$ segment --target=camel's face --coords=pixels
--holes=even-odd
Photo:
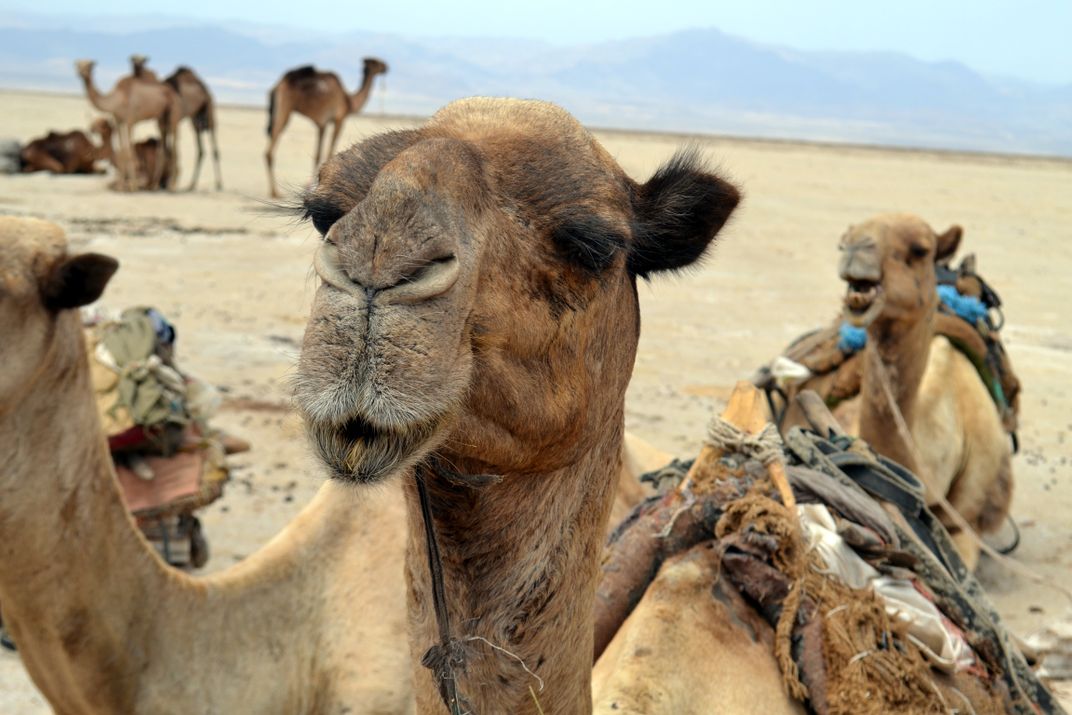
[[[304,339],[296,384],[298,401],[319,454],[337,478],[361,482],[374,481],[413,464],[436,447],[456,467],[504,474],[556,468],[589,447],[595,427],[611,430],[631,370],[639,328],[634,276],[682,266],[698,258],[738,201],[734,187],[691,166],[674,166],[677,182],[659,179],[637,187],[574,122],[556,128],[566,136],[517,137],[516,122],[546,121],[549,111],[558,122],[569,115],[541,103],[474,100],[461,106],[495,111],[457,117],[483,141],[459,138],[463,131],[434,131],[455,126],[448,107],[424,130],[381,135],[335,157],[321,171],[319,184],[305,199],[306,212],[325,236],[314,263],[321,282]],[[499,116],[504,107],[524,116]]]
[[[935,262],[955,252],[961,233],[958,226],[939,236],[923,221],[916,216],[897,214],[880,216],[850,228],[840,241],[839,276],[848,284],[844,302],[846,319],[858,327],[866,327],[878,321],[916,321],[934,310],[937,302]]]
[[[56,320],[65,309],[87,304],[99,296],[118,264],[113,259],[97,254],[68,255],[65,236],[58,226],[41,220],[6,217],[0,219],[0,335],[13,338],[0,340],[0,414],[32,383],[40,368],[56,358]]]
[[[387,64],[381,60],[374,58],[364,58],[364,67],[366,72],[372,75],[381,74],[386,74],[389,68]]]
[[[92,74],[95,65],[95,61],[89,60],[78,60],[75,64],[77,75],[84,79],[88,79]]]

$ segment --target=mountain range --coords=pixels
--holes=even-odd
[[[97,82],[105,88],[127,70],[130,53],[148,54],[156,71],[167,74],[177,64],[189,64],[204,77],[222,103],[264,104],[268,90],[286,69],[310,63],[337,71],[350,88],[359,84],[363,56],[379,56],[391,65],[384,86],[377,87],[366,111],[425,115],[454,98],[473,95],[537,97],[560,103],[588,124],[609,127],[968,150],[1072,156],[1072,85],[1048,86],[985,76],[957,62],[926,62],[893,52],[814,52],[761,44],[707,27],[663,35],[584,45],[561,45],[525,40],[482,38],[420,38],[368,32],[328,34],[251,24],[108,28],[102,22],[57,26],[39,20],[7,24],[0,20],[0,87],[81,92],[73,67],[74,59],[91,58],[98,61]]]

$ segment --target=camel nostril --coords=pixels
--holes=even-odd
[[[429,300],[445,293],[456,283],[460,274],[460,264],[454,253],[426,261],[407,274],[399,283],[389,289],[388,293],[390,302],[410,303]]]

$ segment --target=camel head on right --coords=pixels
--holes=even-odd
[[[296,381],[297,400],[318,454],[337,480],[374,483],[415,463],[433,451],[465,473],[512,475],[559,470],[589,451],[619,423],[640,330],[636,279],[689,266],[702,256],[739,201],[738,189],[706,169],[695,153],[678,154],[643,185],[632,180],[582,126],[563,110],[542,102],[479,98],[451,103],[421,129],[377,135],[332,158],[320,171],[318,184],[304,197],[304,212],[324,238],[314,262],[321,281],[303,342]]]
[[[907,214],[885,214],[850,227],[840,241],[839,276],[848,285],[844,301],[845,319],[858,328],[897,323],[912,323],[932,313],[937,307],[937,278],[935,264],[955,254],[962,235],[961,227],[955,225],[939,235],[919,217]]]
[[[118,266],[116,259],[96,253],[69,254],[65,235],[57,225],[41,220],[0,216],[0,336],[0,347],[0,415],[6,415],[9,407],[18,404],[46,370],[65,367],[72,360],[83,360],[80,315],[73,309],[91,303],[99,297]]]

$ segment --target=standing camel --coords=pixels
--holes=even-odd
[[[739,201],[737,189],[706,169],[694,153],[679,154],[642,185],[632,180],[586,130],[565,111],[544,102],[479,98],[452,102],[420,129],[380,134],[328,160],[304,202],[305,213],[324,237],[313,264],[321,279],[299,358],[296,395],[315,449],[335,479],[363,490],[396,474],[404,482],[409,514],[406,564],[410,645],[418,713],[444,713],[438,685],[456,684],[474,713],[590,713],[594,596],[605,529],[621,466],[625,390],[632,371],[640,326],[636,279],[687,267],[702,256]],[[466,667],[434,676],[421,665],[422,655],[439,641],[415,476],[424,482],[442,556],[446,606]]]
[[[853,325],[867,329],[860,394],[858,434],[878,451],[923,478],[931,504],[944,496],[973,529],[981,533],[998,530],[1007,515],[1012,494],[1011,446],[995,403],[971,361],[946,338],[935,333],[935,319],[938,303],[935,263],[955,253],[963,232],[958,225],[939,235],[921,219],[908,214],[882,215],[851,227],[841,241],[840,277],[846,282],[845,317]],[[945,514],[941,515],[969,569],[978,562],[978,543]]]
[[[268,144],[266,156],[270,193],[273,198],[279,197],[274,174],[274,150],[292,112],[302,114],[313,121],[318,130],[313,169],[314,176],[321,163],[321,155],[325,130],[329,121],[334,124],[326,159],[334,155],[336,145],[344,120],[348,115],[360,112],[368,100],[375,77],[388,71],[388,65],[379,59],[369,57],[364,59],[363,77],[359,89],[352,95],[348,95],[337,73],[317,71],[311,64],[288,71],[269,93]]]
[[[114,118],[119,136],[119,164],[120,168],[119,185],[122,190],[132,190],[136,188],[136,171],[133,158],[132,141],[134,126],[141,121],[155,120],[158,125],[167,161],[158,163],[153,185],[160,185],[161,181],[170,189],[173,185],[178,166],[176,134],[178,122],[181,115],[181,105],[179,97],[171,87],[158,81],[150,74],[140,78],[132,75],[120,79],[110,93],[102,95],[97,89],[91,77],[95,63],[89,60],[81,60],[76,63],[77,73],[82,80],[89,100],[95,108],[110,115]]]
[[[216,133],[216,122],[213,96],[205,84],[191,68],[181,65],[163,81],[177,92],[181,100],[183,118],[189,118],[193,129],[197,148],[197,155],[192,178],[188,190],[192,190],[196,187],[204,155],[202,133],[208,132],[211,145],[214,164],[216,190],[222,190],[222,182]]]

